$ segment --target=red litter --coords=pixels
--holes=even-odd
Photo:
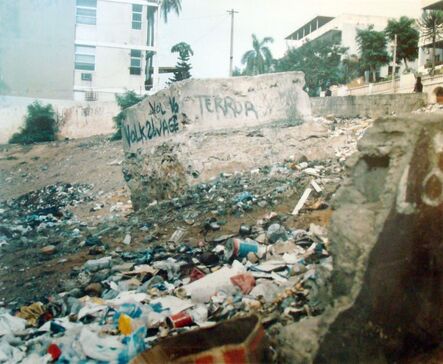
[[[240,288],[244,294],[249,294],[253,288],[256,284],[255,278],[249,273],[244,273],[231,277],[230,279],[232,283]]]
[[[54,361],[59,360],[57,359],[61,356],[62,352],[59,347],[55,344],[51,343],[48,348],[48,352],[51,356]]]
[[[205,273],[201,271],[201,270],[197,268],[193,268],[193,269],[190,274],[190,281],[193,282],[202,278],[205,276]]]

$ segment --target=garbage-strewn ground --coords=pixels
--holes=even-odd
[[[354,119],[350,120],[321,120],[329,127],[329,137],[341,136],[335,155],[326,160],[291,159],[243,173],[223,174],[207,183],[194,186],[177,198],[165,201],[154,201],[148,209],[137,213],[133,212],[129,194],[121,175],[122,145],[102,137],[35,145],[28,147],[0,146],[0,301],[2,306],[19,314],[26,321],[16,322],[0,309],[0,334],[15,333],[18,341],[2,341],[6,359],[16,361],[28,356],[31,361],[46,354],[51,343],[61,349],[61,358],[68,360],[108,360],[107,353],[97,352],[96,341],[107,335],[111,348],[125,334],[131,342],[120,343],[116,359],[129,358],[141,350],[137,320],[142,316],[148,329],[146,347],[162,338],[187,329],[169,327],[163,322],[178,309],[191,305],[192,322],[203,325],[254,312],[261,317],[272,339],[281,326],[305,316],[319,314],[325,304],[317,294],[318,286],[326,284],[332,265],[325,228],[331,214],[330,202],[344,175],[345,159],[356,150],[356,143],[372,120]],[[211,284],[217,284],[213,274],[222,269],[227,280],[216,289],[219,293],[211,299],[211,288],[193,289],[207,275]],[[290,214],[307,188],[313,190],[297,215]],[[278,356],[271,340],[270,361]],[[244,241],[245,247],[229,248]],[[24,322],[29,326],[24,333]]]

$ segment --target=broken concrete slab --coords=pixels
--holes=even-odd
[[[231,172],[270,163],[284,158],[294,152],[287,146],[290,139],[316,138],[327,135],[326,130],[319,122],[295,128],[311,117],[309,96],[303,91],[304,75],[300,72],[288,72],[249,77],[239,77],[226,79],[196,80],[187,80],[176,84],[149,97],[133,107],[127,110],[122,132],[126,157],[123,168],[125,178],[130,188],[134,207],[138,208],[152,201],[171,197],[179,193],[192,184],[206,180],[217,175],[221,172]]]
[[[285,328],[280,337],[285,361],[297,363],[391,362],[399,361],[418,348],[428,348],[439,344],[443,338],[442,273],[443,210],[443,118],[435,116],[380,119],[359,143],[359,152],[350,162],[352,169],[347,183],[338,191],[334,205],[335,211],[330,224],[331,249],[334,257],[334,270],[330,295],[332,304],[322,316],[305,320]]]
[[[263,75],[252,77],[239,77],[224,79],[191,79],[175,83],[168,88],[149,97],[127,111],[122,131],[125,151],[135,151],[146,144],[151,146],[153,141],[164,140],[172,135],[187,132],[197,132],[249,127],[277,121],[302,120],[311,116],[310,99],[303,90],[304,84],[304,75],[300,72],[289,72]]]

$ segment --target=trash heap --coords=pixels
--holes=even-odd
[[[125,362],[170,335],[209,326],[220,321],[253,313],[258,314],[267,328],[271,330],[274,324],[291,322],[307,315],[315,315],[322,311],[322,305],[317,300],[318,285],[322,285],[332,269],[332,260],[327,250],[328,242],[323,229],[312,224],[309,231],[287,229],[278,222],[279,216],[271,212],[253,226],[242,224],[236,236],[221,236],[213,242],[196,247],[180,242],[180,231],[176,232],[167,245],[157,245],[145,250],[86,261],[76,279],[90,282],[84,291],[85,295],[80,291],[61,294],[50,297],[48,303],[37,302],[23,307],[15,314],[5,311],[0,314],[1,353],[0,362],[17,362],[32,363],[53,361],[64,362],[79,362],[91,359],[96,361]]]
[[[42,363],[47,362],[127,362],[149,348],[156,348],[165,340],[183,333],[196,332],[233,318],[257,315],[271,340],[268,349],[270,363],[277,360],[275,339],[282,328],[305,317],[319,315],[329,302],[324,298],[332,268],[332,261],[325,229],[317,224],[295,223],[299,216],[302,221],[306,212],[328,209],[329,200],[343,179],[344,159],[356,149],[355,134],[361,135],[369,122],[356,125],[347,120],[338,123],[331,120],[331,136],[342,137],[344,142],[337,146],[336,153],[326,160],[309,160],[305,157],[289,158],[283,162],[240,173],[224,173],[209,181],[191,187],[179,196],[162,201],[154,201],[144,210],[119,219],[111,219],[118,206],[97,204],[97,195],[90,186],[57,184],[0,204],[1,228],[0,269],[11,271],[16,250],[37,245],[39,250],[54,242],[55,252],[40,251],[27,265],[50,265],[55,271],[64,265],[69,266],[69,272],[61,272],[54,282],[41,286],[48,278],[43,275],[25,283],[32,293],[25,300],[11,295],[0,307],[0,362]],[[78,204],[90,205],[91,211],[103,212],[103,220],[93,225],[79,219],[70,209]],[[80,259],[71,262],[71,254],[80,254]],[[16,274],[21,277],[21,268]]]
[[[57,184],[46,186],[41,189],[27,193],[17,198],[4,201],[0,201],[0,212],[2,220],[2,234],[11,237],[16,232],[23,235],[37,228],[41,231],[52,228],[65,222],[73,217],[67,207],[75,206],[88,201],[92,201],[91,191],[93,186],[85,184],[75,184],[57,183]]]

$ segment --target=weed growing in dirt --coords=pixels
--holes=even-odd
[[[29,144],[37,142],[55,141],[59,126],[58,123],[57,116],[51,104],[44,105],[37,101],[27,106],[28,111],[26,116],[24,125],[19,132],[13,134],[8,143],[21,144]]]
[[[121,95],[116,95],[116,100],[121,110],[122,111],[113,118],[114,122],[114,127],[116,131],[111,138],[111,140],[121,140],[122,136],[121,128],[123,122],[125,118],[124,110],[136,104],[142,100],[145,96],[139,96],[133,91],[128,91]]]

